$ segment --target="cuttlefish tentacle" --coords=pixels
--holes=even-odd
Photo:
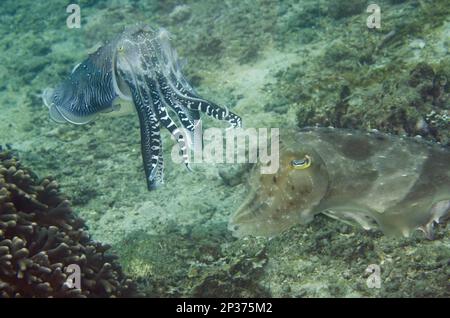
[[[163,172],[162,145],[160,133],[160,126],[166,127],[172,135],[176,134],[177,127],[168,114],[162,101],[162,95],[158,86],[152,78],[157,73],[153,70],[148,69],[148,59],[145,58],[145,54],[142,54],[142,58],[138,59],[139,63],[132,63],[126,54],[125,47],[121,51],[121,57],[125,60],[127,72],[119,68],[118,72],[130,88],[135,106],[139,115],[141,128],[141,148],[146,176],[148,189],[151,190],[163,183]],[[185,145],[183,140],[176,139],[179,144],[182,151],[185,150]],[[144,48],[139,45],[139,51],[143,51]],[[183,154],[183,158],[187,158],[187,155]]]
[[[189,95],[184,95],[179,91],[172,85],[170,85],[170,81],[168,81],[170,88],[172,92],[172,98],[181,104],[188,109],[196,111],[203,112],[209,116],[219,120],[227,120],[232,127],[241,127],[241,120],[238,116],[231,112],[227,108],[223,108],[216,104],[205,99],[200,98]]]
[[[166,81],[162,75],[158,75],[157,78],[158,85],[161,91],[161,95],[165,104],[171,108],[177,115],[184,128],[188,129],[188,130],[193,132],[195,125],[194,121],[200,117],[196,115],[200,113],[196,111],[196,114],[191,114],[187,108],[180,102],[174,97],[174,95]]]
[[[183,104],[182,100],[176,98],[179,93],[173,90],[177,85],[173,83],[180,83],[177,87],[183,87],[183,92],[193,94],[193,89],[189,86],[179,70],[175,75],[174,63],[177,63],[177,57],[172,55],[168,57],[163,54],[147,54],[143,53],[139,60],[141,66],[139,70],[134,70],[133,73],[143,77],[152,101],[153,110],[162,126],[167,129],[178,143],[183,161],[189,170],[188,146],[191,146],[193,138],[192,137],[195,127],[194,120],[200,118],[199,111],[195,109],[190,109]],[[139,48],[141,52],[145,52],[146,46],[151,47],[154,52],[160,51],[162,47],[158,41],[150,40],[139,43]],[[184,128],[186,128],[190,135],[185,134],[177,125],[168,113],[168,109],[173,110]],[[171,52],[170,47],[164,47],[163,53]],[[158,65],[161,67],[153,68],[149,67]],[[131,64],[129,68],[134,68]],[[197,97],[200,100],[204,100]]]
[[[168,113],[163,101],[161,100],[163,95],[157,83],[153,80],[147,77],[146,78],[146,82],[149,89],[150,95],[153,101],[153,105],[158,119],[162,126],[166,128],[176,140],[180,148],[183,160],[183,161],[188,168],[189,161],[186,142],[187,143],[186,139],[183,133],[175,123]]]
[[[141,143],[141,149],[145,173],[146,174],[148,190],[151,190],[163,183],[163,171],[162,148],[162,143],[160,133],[160,123],[154,111],[153,107],[155,104],[144,85],[137,85],[136,80],[131,81],[125,77],[125,80],[129,86],[138,115],[140,121]]]
[[[174,73],[167,71],[173,67],[171,65],[167,65],[168,61],[157,54],[142,54],[141,62],[147,69],[145,76],[147,82],[153,87],[157,88],[162,104],[175,112],[183,127],[191,131],[194,129],[194,120],[199,118],[199,114],[193,114],[186,109],[180,104],[174,102],[171,98],[172,93],[166,80],[165,77]],[[153,51],[160,51],[161,49],[157,42],[153,41],[149,41],[146,45],[151,46]],[[161,67],[152,69],[148,66],[154,66],[157,65],[161,65]]]

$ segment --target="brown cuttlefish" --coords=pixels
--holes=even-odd
[[[258,165],[252,170],[249,180],[250,192],[246,200],[231,219],[229,227],[235,236],[240,237],[248,235],[263,236],[273,236],[299,223],[305,224],[311,221],[315,215],[322,213],[350,224],[359,224],[365,229],[380,228],[385,234],[400,234],[407,236],[416,229],[422,230],[429,239],[433,238],[433,228],[435,224],[447,220],[450,214],[450,151],[438,145],[429,143],[417,138],[390,136],[376,131],[367,133],[333,128],[308,128],[282,136],[280,150],[280,166],[276,174],[261,174]]]

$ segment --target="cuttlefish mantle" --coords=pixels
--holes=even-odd
[[[54,89],[46,89],[43,94],[44,103],[49,108],[50,118],[59,123],[85,124],[93,120],[101,113],[118,113],[126,110],[131,103],[137,111],[140,123],[141,141],[141,148],[148,189],[153,189],[163,182],[163,160],[160,127],[164,127],[175,137],[180,147],[180,152],[186,165],[188,164],[187,150],[192,141],[191,137],[202,112],[214,118],[227,121],[232,127],[241,127],[241,118],[227,109],[199,96],[186,80],[181,71],[180,63],[175,50],[171,47],[167,30],[155,30],[147,26],[140,26],[126,30],[110,42],[97,50],[81,63],[75,66],[68,78]]]

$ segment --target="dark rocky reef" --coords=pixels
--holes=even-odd
[[[131,297],[137,295],[134,283],[125,277],[114,255],[107,253],[109,246],[91,240],[83,221],[73,213],[69,202],[58,190],[58,183],[50,178],[40,180],[29,170],[23,167],[19,160],[9,151],[0,150],[0,298],[9,297]],[[68,284],[67,266],[71,264],[77,264],[81,271],[81,289],[70,288]]]

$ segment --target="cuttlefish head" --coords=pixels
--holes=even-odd
[[[325,194],[328,184],[328,174],[324,163],[320,156],[312,149],[293,149],[282,145],[280,152],[280,166],[276,174],[261,174],[259,164],[255,166],[249,179],[250,193],[244,202],[235,213],[230,221],[229,228],[237,238],[248,235],[261,236],[273,236],[299,223],[308,223],[313,217],[312,210],[320,201]]]

